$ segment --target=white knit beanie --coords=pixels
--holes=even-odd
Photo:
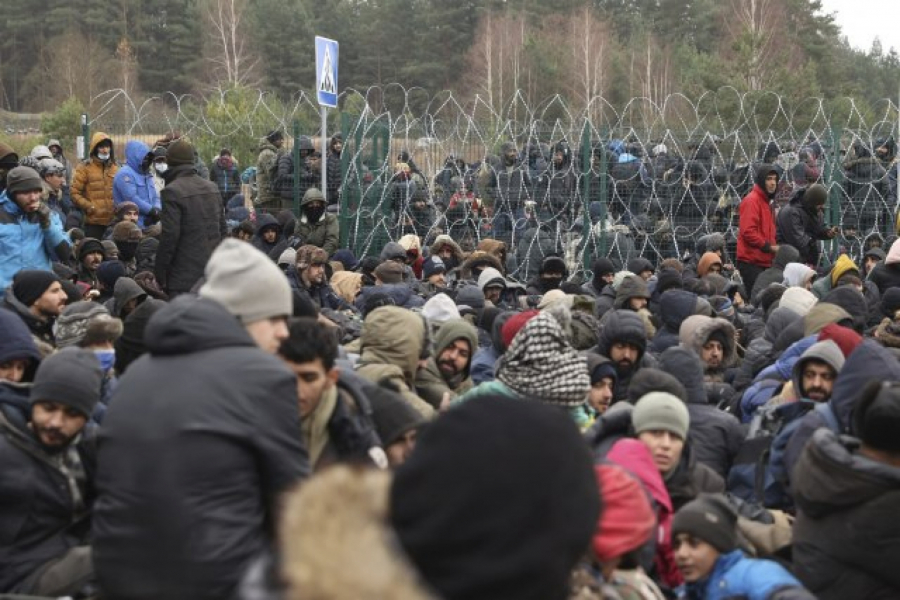
[[[276,265],[266,255],[249,244],[229,237],[217,247],[206,266],[205,273],[206,283],[199,289],[199,296],[217,301],[245,324],[270,318],[291,316],[293,309],[292,292],[286,277]]]
[[[816,304],[818,300],[813,293],[801,287],[790,287],[784,293],[779,301],[778,306],[788,308],[803,318]]]

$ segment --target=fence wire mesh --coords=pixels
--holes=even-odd
[[[660,99],[636,98],[619,108],[599,96],[576,109],[559,96],[530,107],[519,94],[500,108],[479,97],[463,102],[447,91],[423,102],[422,91],[390,86],[343,93],[343,112],[332,115],[329,128],[344,135],[339,198],[329,197],[339,208],[343,244],[360,256],[378,254],[385,243],[412,232],[428,247],[439,234],[448,234],[468,251],[487,238],[505,241],[515,262],[510,270],[524,280],[534,274],[543,256],[552,253],[564,256],[572,274],[584,271],[596,257],[607,256],[620,265],[638,254],[654,260],[690,253],[700,237],[712,233],[724,234],[730,259],[735,255],[739,201],[751,189],[757,164],[774,163],[781,172],[775,210],[787,203],[796,189],[818,181],[829,189],[826,224],[839,226],[841,234],[824,248],[823,261],[832,261],[841,250],[858,258],[868,246],[888,243],[896,233],[896,151],[897,105],[887,100],[863,115],[852,99],[811,99],[793,107],[774,94],[740,94],[729,87],[693,100],[679,94]],[[215,102],[173,96],[148,100],[138,106],[120,92],[110,92],[90,128],[108,132],[118,144],[138,136],[149,143],[167,131],[178,130],[191,136],[207,161],[226,145],[244,165],[254,164],[258,139],[273,128],[293,132],[295,123],[318,143],[317,108],[312,98],[303,94],[286,104],[267,93],[223,92]]]

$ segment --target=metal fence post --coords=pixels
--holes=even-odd
[[[591,170],[592,149],[591,144],[591,134],[590,123],[586,121],[583,128],[581,143],[581,150],[582,160],[581,171],[585,176],[583,177],[582,202],[582,237],[583,241],[581,250],[582,252],[582,265],[585,270],[589,270],[592,265],[592,258],[588,252],[591,236],[593,232],[589,209],[593,181]]]
[[[300,123],[296,118],[293,122],[293,141],[292,154],[293,160],[292,187],[293,210],[295,217],[299,217],[300,211],[300,182],[299,178],[300,170],[300,151],[299,147],[300,131]]]
[[[841,144],[842,130],[838,127],[831,126],[831,133],[832,151],[827,171],[829,175],[829,200],[825,215],[826,225],[832,228],[840,219],[840,204],[844,181],[844,176],[841,161]],[[829,259],[833,261],[838,244],[837,240],[833,238],[828,243],[829,249],[828,253]]]
[[[341,185],[339,189],[339,197],[340,201],[339,214],[339,241],[341,249],[349,246],[349,235],[350,201],[347,183],[347,176],[349,171],[350,161],[350,154],[347,150],[349,146],[349,120],[350,114],[341,112],[341,131],[344,142],[341,154]],[[354,147],[354,151],[359,155],[359,151],[361,147],[358,142]],[[359,173],[358,167],[356,172]]]

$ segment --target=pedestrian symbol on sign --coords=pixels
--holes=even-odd
[[[322,76],[319,87],[319,91],[329,94],[336,94],[337,92],[336,85],[333,76],[334,71],[332,61],[330,50],[326,47],[323,61]]]

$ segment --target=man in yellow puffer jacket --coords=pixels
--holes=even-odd
[[[112,140],[109,135],[97,131],[91,138],[89,158],[78,166],[75,172],[71,189],[72,200],[85,215],[84,228],[86,236],[101,239],[115,216],[113,202],[113,181],[118,169],[115,159]]]

